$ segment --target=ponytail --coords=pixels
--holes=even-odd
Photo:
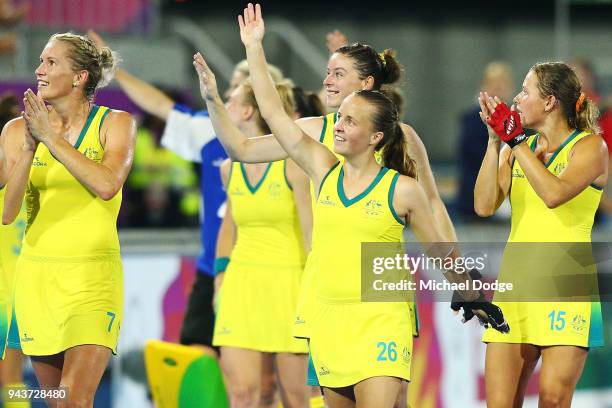
[[[417,178],[417,170],[414,160],[408,155],[403,131],[400,124],[398,111],[396,106],[390,98],[378,91],[362,90],[354,92],[354,94],[364,99],[372,106],[371,113],[372,126],[375,131],[379,131],[383,133],[383,137],[376,146],[375,151],[381,152],[382,160],[382,164],[386,167],[393,169],[404,175]]]
[[[598,122],[599,114],[599,110],[592,100],[585,98],[584,102],[579,105],[576,112],[575,121],[576,122],[574,127],[581,130],[587,131],[592,134],[600,134],[601,130]]]
[[[407,151],[406,144],[403,131],[400,125],[396,124],[391,134],[386,143],[384,143],[386,138],[385,136],[375,149],[378,151],[382,150],[381,154],[383,163],[386,167],[393,169],[404,175],[417,179],[418,177],[415,161],[410,157]]]

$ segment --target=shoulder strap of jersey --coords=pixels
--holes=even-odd
[[[333,112],[324,116],[324,121],[319,140],[320,143],[325,143],[325,137],[328,132],[328,129],[333,129],[333,127],[336,121],[337,117],[337,113]]]

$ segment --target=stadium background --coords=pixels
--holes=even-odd
[[[457,156],[460,113],[474,103],[485,64],[496,59],[511,63],[516,93],[527,69],[536,62],[584,57],[591,61],[597,75],[597,86],[604,110],[612,92],[612,1],[577,0],[493,2],[476,1],[451,3],[415,1],[402,3],[384,1],[369,3],[342,1],[328,2],[311,0],[307,2],[263,1],[268,30],[265,46],[269,61],[282,69],[287,76],[306,89],[318,90],[326,67],[325,33],[339,28],[350,40],[368,43],[377,49],[394,48],[406,71],[402,91],[406,102],[404,119],[415,127],[426,145],[443,198],[451,209],[457,186],[456,177],[462,158]],[[236,1],[74,0],[34,0],[14,2],[30,4],[29,12],[20,24],[0,30],[16,39],[14,51],[0,55],[0,94],[10,90],[18,94],[35,85],[33,72],[41,50],[50,34],[60,31],[84,32],[91,27],[103,35],[111,47],[123,55],[123,68],[142,79],[171,90],[195,107],[202,107],[190,58],[195,49],[202,51],[216,73],[222,89],[226,87],[234,64],[244,57],[235,18],[245,3]],[[125,266],[125,312],[119,350],[102,382],[95,407],[148,407],[142,348],[146,339],[154,338],[177,342],[187,297],[194,277],[194,261],[199,249],[196,216],[181,222],[134,226],[124,213],[119,219]],[[480,330],[476,326],[463,328],[446,304],[420,299],[421,335],[415,346],[411,395],[414,407],[484,407],[484,347],[479,341]],[[591,353],[574,401],[574,407],[612,408],[612,346]],[[461,241],[505,241],[509,223],[503,215],[488,223],[462,222],[456,226]],[[113,83],[98,94],[97,103],[141,113]],[[610,241],[612,226],[609,215],[600,214],[593,240]],[[604,307],[607,344],[612,340],[612,303],[605,303]],[[537,375],[533,377],[526,406],[535,406]],[[602,269],[612,269],[609,262]]]

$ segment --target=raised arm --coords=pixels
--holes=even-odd
[[[240,131],[228,115],[222,100],[218,92],[215,76],[200,53],[196,53],[193,64],[199,77],[200,92],[206,104],[215,131],[219,140],[232,160],[250,163],[258,163],[282,160],[288,157],[285,151],[273,135],[267,135],[253,138],[249,138]],[[319,117],[302,118],[295,122],[312,138],[318,139],[322,126],[323,119]]]
[[[251,81],[261,114],[274,133],[274,135],[288,155],[306,172],[317,186],[326,173],[338,160],[326,147],[310,138],[286,113],[282,107],[282,103],[267,69],[267,64],[262,43],[265,30],[260,5],[253,6],[250,2],[242,15],[238,17],[239,22],[241,39],[245,47],[250,71]]]
[[[117,68],[115,74],[115,78],[121,88],[136,105],[142,110],[163,120],[167,120],[175,103],[171,98],[159,89],[148,83],[143,81],[121,68]],[[100,35],[90,29],[87,34],[96,44],[99,49],[107,45]]]
[[[287,154],[273,136],[269,135],[255,138],[249,138],[241,132],[231,119],[218,92],[215,75],[209,67],[200,53],[195,53],[193,63],[198,75],[201,94],[206,104],[214,128],[218,138],[231,159],[238,161],[255,163],[281,160],[286,158]]]
[[[110,200],[117,194],[124,184],[132,164],[134,150],[136,126],[132,117],[129,113],[121,111],[110,111],[102,124],[100,131],[100,140],[104,149],[104,157],[100,163],[90,160],[73,147],[66,139],[52,129],[50,125],[48,111],[43,100],[29,89],[26,93],[26,105],[25,117],[29,131],[36,140],[45,144],[53,156],[66,167],[68,171],[94,194],[104,200]]]
[[[487,149],[480,169],[476,181],[474,191],[474,209],[477,214],[482,217],[487,217],[493,215],[505,199],[509,192],[511,183],[511,149],[505,145],[502,147],[501,141],[497,136],[491,127],[487,124],[487,120],[492,115],[493,111],[489,109],[487,102],[488,94],[481,92],[479,96],[480,112],[481,119],[486,127],[489,135]]]

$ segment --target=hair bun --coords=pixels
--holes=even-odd
[[[386,49],[381,53],[379,55],[382,62],[382,84],[393,84],[399,81],[401,77],[402,70],[400,65],[396,58],[396,51],[392,49]]]
[[[101,47],[99,50],[99,57],[98,59],[101,70],[101,76],[100,80],[98,84],[98,88],[108,85],[114,76],[115,71],[120,60],[119,54],[113,51],[108,47]]]

